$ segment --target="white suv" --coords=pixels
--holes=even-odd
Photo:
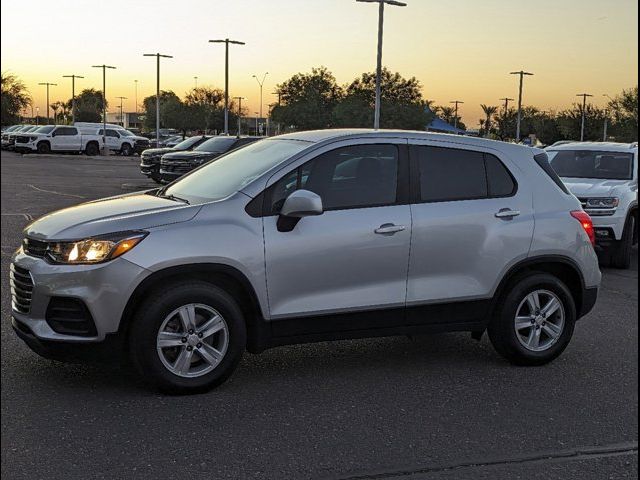
[[[574,142],[550,147],[547,150],[551,165],[574,195],[580,200],[584,209],[593,219],[598,249],[602,250],[606,262],[617,268],[629,268],[631,261],[631,250],[638,240],[638,144],[587,142]]]

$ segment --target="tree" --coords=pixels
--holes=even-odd
[[[610,135],[618,141],[625,142],[632,142],[638,140],[638,85],[628,90],[624,90],[611,101],[608,103],[608,110],[611,112],[613,121],[610,130]]]
[[[289,79],[276,87],[281,102],[272,109],[271,116],[273,121],[298,130],[303,130],[327,128],[331,126],[333,110],[343,96],[343,92],[332,73],[326,67],[312,68],[311,73],[299,73],[294,75]]]
[[[575,103],[570,109],[562,111],[557,116],[558,129],[562,139],[579,140],[580,136],[582,119],[582,104]],[[587,141],[597,141],[602,139],[604,120],[606,115],[603,109],[587,104],[585,111],[585,124],[584,139]]]
[[[160,128],[174,128],[182,131],[186,122],[183,105],[178,96],[172,91],[160,90]],[[149,130],[156,130],[156,95],[145,97],[143,103],[145,113],[144,126]]]
[[[484,126],[483,127],[485,132],[485,136],[488,136],[491,130],[491,118],[498,110],[498,106],[489,106],[481,103],[481,107],[487,119],[483,121]]]
[[[102,120],[103,104],[102,91],[91,88],[82,90],[80,94],[76,98],[76,109],[75,120],[79,122],[99,122]],[[70,111],[72,107],[71,100],[67,102],[66,108]]]
[[[392,73],[384,67],[381,77],[381,106],[380,123],[382,128],[391,128],[423,130],[433,117],[428,103],[422,99],[420,82],[414,77],[407,79],[403,78],[399,73]],[[373,123],[375,102],[375,93],[376,73],[363,73],[361,77],[354,80],[345,90],[345,95],[335,108],[334,115],[334,125],[338,127],[363,127],[370,128]]]
[[[208,87],[196,87],[188,92],[185,97],[184,104],[188,121],[189,129],[196,130],[204,129],[206,131],[213,130],[222,131],[224,126],[224,93],[221,89]],[[237,116],[231,114],[231,107],[229,121],[232,126]]]
[[[3,126],[18,123],[20,117],[20,113],[26,108],[31,105],[32,100],[24,84],[19,78],[12,74],[4,72],[0,74],[1,104],[1,117],[0,121]]]

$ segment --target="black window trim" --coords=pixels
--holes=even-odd
[[[538,165],[550,178],[556,186],[560,188],[566,195],[571,195],[571,193],[566,186],[554,169],[549,161],[547,152],[542,152],[534,155],[534,160]]]
[[[519,190],[519,184],[511,171],[498,155],[479,150],[452,147],[440,145],[426,144],[409,144],[409,152],[411,176],[410,178],[411,184],[411,204],[444,203],[450,202],[477,201],[506,198],[511,198],[516,196]],[[422,200],[421,195],[419,155],[417,149],[420,147],[425,147],[442,148],[467,152],[479,153],[483,155],[483,161],[485,168],[485,179],[487,187],[487,196],[450,199]],[[514,189],[509,195],[489,195],[489,183],[486,162],[487,155],[491,155],[496,158],[509,174],[514,184]]]
[[[405,143],[400,143],[380,141],[373,143],[361,143],[339,146],[334,149],[330,149],[318,154],[299,165],[295,169],[289,170],[265,189],[245,206],[245,211],[251,216],[255,218],[262,217],[272,217],[280,215],[270,211],[271,197],[275,185],[282,179],[294,171],[298,171],[296,183],[299,185],[300,179],[300,171],[305,165],[328,152],[339,149],[357,146],[382,145],[395,146],[398,151],[398,169],[396,189],[396,201],[393,203],[389,203],[360,206],[326,208],[323,212],[376,208],[401,205],[408,205],[410,202],[410,171],[408,145]]]

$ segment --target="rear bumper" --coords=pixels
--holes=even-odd
[[[578,318],[582,318],[592,311],[596,303],[599,290],[597,286],[592,288],[585,288],[583,292],[582,298],[582,302],[581,307],[578,313]]]

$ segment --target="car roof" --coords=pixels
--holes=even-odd
[[[635,143],[601,142],[572,142],[549,147],[547,151],[564,150],[592,150],[618,152],[628,152],[632,150],[637,150],[637,144]]]
[[[382,129],[378,130],[370,129],[339,129],[317,130],[298,132],[281,135],[273,138],[304,141],[314,143],[321,143],[350,138],[398,138],[398,137],[416,140],[430,140],[438,142],[480,147],[492,148],[496,150],[506,151],[529,152],[535,154],[544,151],[535,147],[489,139],[462,135],[408,130]]]

